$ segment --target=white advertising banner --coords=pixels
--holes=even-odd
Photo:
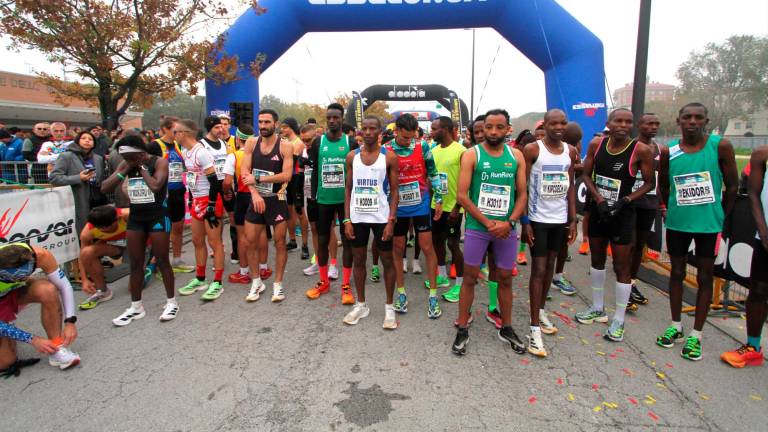
[[[54,255],[59,263],[63,263],[76,259],[79,253],[79,233],[76,233],[75,222],[75,207],[74,198],[70,187],[66,186],[50,189],[38,190],[16,191],[0,195],[0,244],[23,242],[35,247],[47,249]]]

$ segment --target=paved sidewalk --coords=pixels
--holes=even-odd
[[[334,283],[331,293],[311,302],[303,294],[316,280],[300,273],[307,263],[291,252],[285,283],[288,298],[281,304],[269,303],[271,283],[259,303],[245,304],[246,285],[227,285],[221,299],[204,305],[196,296],[180,297],[180,315],[174,322],[159,323],[164,297],[159,280],[144,291],[147,317],[124,328],[114,328],[110,322],[128,306],[127,277],[114,284],[115,298],[93,310],[79,313],[79,337],[73,347],[83,358],[81,366],[63,373],[43,363],[23,371],[20,377],[1,381],[2,430],[64,431],[224,431],[257,430],[293,431],[524,430],[759,430],[768,420],[768,367],[735,370],[720,362],[720,352],[734,348],[745,335],[743,319],[713,320],[704,328],[704,359],[694,363],[680,358],[679,348],[664,350],[653,343],[669,322],[667,298],[655,289],[640,286],[651,302],[628,319],[625,343],[611,343],[600,337],[606,325],[582,326],[549,314],[561,331],[544,339],[550,356],[546,359],[517,355],[497,339],[494,329],[482,316],[488,297],[484,286],[477,287],[475,321],[471,329],[467,355],[460,359],[450,353],[457,306],[442,301],[443,317],[436,321],[426,318],[426,292],[417,276],[408,274],[409,313],[399,316],[400,328],[393,332],[383,331],[383,283],[367,283],[371,315],[352,328],[341,323],[348,307],[339,305],[339,283]],[[587,258],[575,254],[565,271],[580,291],[572,298],[555,291],[547,309],[568,318],[585,306],[590,297]],[[522,337],[528,327],[527,267],[522,267],[521,276],[515,279],[514,326]],[[41,333],[37,306],[22,312],[18,324]],[[36,355],[29,346],[20,346],[23,358]],[[192,276],[179,274],[177,288]],[[606,303],[612,304],[613,288],[608,288]],[[186,259],[192,262],[191,245],[186,245]],[[687,332],[693,319],[684,317]],[[236,268],[227,262],[227,275]]]

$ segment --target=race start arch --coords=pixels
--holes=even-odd
[[[456,125],[466,126],[470,120],[468,110],[464,101],[460,99],[455,92],[440,85],[373,85],[360,92],[352,92],[352,98],[345,114],[345,122],[351,125],[355,125],[358,129],[362,127],[363,114],[366,109],[378,101],[436,101],[451,112],[451,117]]]
[[[236,20],[227,32],[223,50],[228,55],[237,57],[240,64],[244,65],[236,80],[218,85],[209,79],[206,83],[208,113],[227,112],[232,102],[251,102],[257,112],[259,101],[259,86],[258,75],[267,69],[303,35],[310,32],[330,32],[453,29],[492,27],[544,72],[547,107],[564,109],[569,119],[581,123],[586,137],[602,129],[606,120],[603,47],[600,40],[553,0],[261,0]],[[342,52],[344,45],[340,41],[338,58],[327,60],[327,68],[345,67],[350,52]]]

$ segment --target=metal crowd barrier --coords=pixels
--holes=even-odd
[[[20,184],[47,185],[49,182],[48,177],[50,164],[25,161],[0,161],[0,176],[6,184]]]

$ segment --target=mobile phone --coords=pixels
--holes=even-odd
[[[90,173],[95,171],[95,168],[88,168],[84,171],[89,174]]]

